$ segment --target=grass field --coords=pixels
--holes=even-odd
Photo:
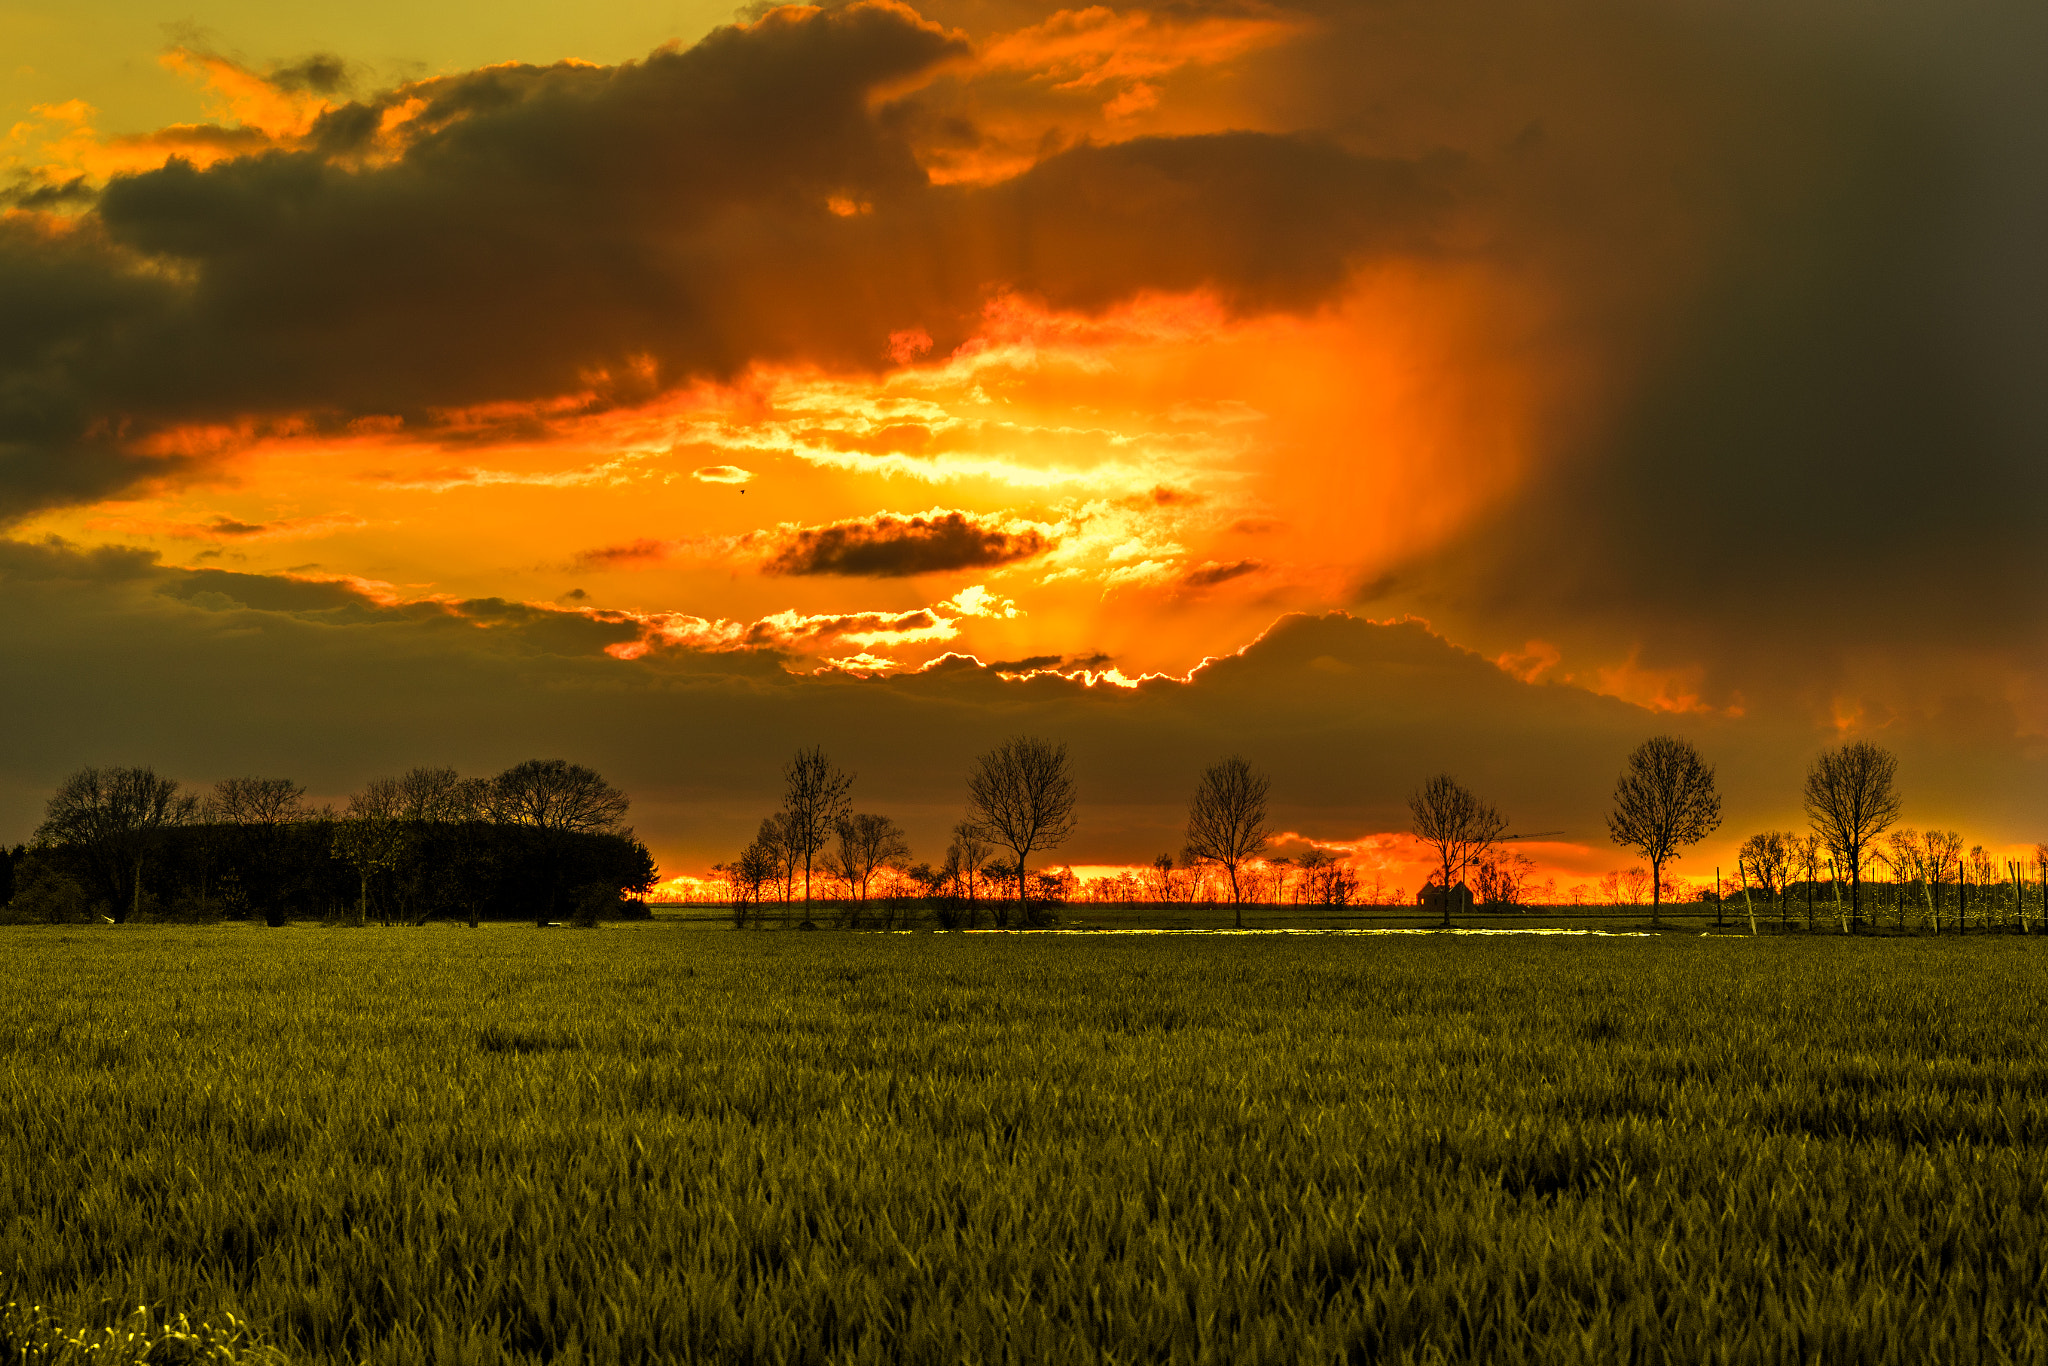
[[[294,1361],[1185,1362],[2040,1361],[2048,1356],[2048,1074],[2039,1033],[2044,946],[2037,939],[1270,937],[720,934],[656,924],[602,929],[15,928],[0,939],[0,1296],[74,1326],[107,1326],[135,1309],[245,1322]]]

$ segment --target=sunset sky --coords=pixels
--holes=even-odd
[[[55,782],[82,764],[146,764],[200,786],[233,775],[294,776],[325,802],[421,762],[489,774],[530,756],[586,762],[624,788],[665,874],[694,874],[737,852],[778,799],[782,761],[814,742],[857,775],[855,806],[902,820],[919,858],[942,857],[972,756],[1019,732],[1067,741],[1083,797],[1081,829],[1051,861],[1104,866],[1177,848],[1195,775],[1235,751],[1271,773],[1276,824],[1408,879],[1405,797],[1445,769],[1499,804],[1561,883],[1627,864],[1602,821],[1622,757],[1650,734],[1687,735],[1719,769],[1727,822],[1674,871],[1707,878],[1756,829],[1797,825],[1804,768],[1826,746],[1866,737],[1899,753],[1906,821],[2005,850],[2048,839],[2048,81],[2048,7],[2027,3],[1209,3],[1064,9],[1005,0],[742,9],[694,3],[311,3],[0,2],[0,718],[0,840],[27,839]]]

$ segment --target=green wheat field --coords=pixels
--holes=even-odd
[[[656,924],[596,929],[32,928],[0,935],[0,1293],[6,1361],[245,1360],[280,1352],[290,1362],[2011,1362],[2048,1360],[2048,1093],[2039,986],[2048,951],[2037,939],[1300,937],[733,934]],[[213,1335],[163,1331],[181,1313]]]

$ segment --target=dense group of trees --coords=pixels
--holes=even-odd
[[[433,919],[531,918],[542,924],[632,914],[657,877],[650,855],[624,824],[629,799],[590,769],[558,759],[525,761],[491,778],[464,778],[451,768],[422,767],[373,782],[348,798],[342,811],[310,805],[303,786],[284,778],[236,777],[195,792],[147,767],[83,768],[59,785],[31,842],[7,860],[9,917],[35,920],[258,919],[277,927],[296,919],[417,924]]]

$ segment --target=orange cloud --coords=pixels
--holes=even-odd
[[[201,84],[215,119],[281,143],[296,140],[308,132],[318,116],[336,106],[329,96],[340,84],[343,73],[338,62],[321,58],[263,76],[225,57],[177,46],[159,58],[162,65]]]
[[[1705,669],[1697,664],[1662,669],[1644,668],[1639,662],[1639,650],[1633,650],[1620,664],[1594,667],[1588,679],[1574,674],[1573,681],[1604,695],[1619,698],[1655,712],[1717,714],[1740,717],[1744,710],[1739,700],[1717,707],[1701,699]]]
[[[103,136],[91,124],[99,111],[79,98],[31,107],[32,118],[15,123],[0,153],[0,168],[50,191],[80,180],[97,185],[113,176],[157,170],[175,157],[198,168],[299,143],[319,116],[336,106],[328,96],[341,74],[340,63],[322,57],[261,75],[227,58],[179,46],[161,55],[160,64],[200,85],[211,122],[173,124],[143,133]]]
[[[1548,642],[1532,639],[1519,651],[1508,651],[1496,657],[1494,662],[1504,671],[1524,682],[1536,682],[1547,672],[1556,667],[1561,659],[1560,651]]]
[[[1189,65],[1213,66],[1304,33],[1311,27],[1303,17],[1272,11],[1226,14],[1129,10],[1120,13],[1103,5],[1057,12],[1038,24],[1000,36],[981,47],[979,62],[989,69],[1022,71],[1066,89],[1090,89],[1108,82],[1150,79]]]

